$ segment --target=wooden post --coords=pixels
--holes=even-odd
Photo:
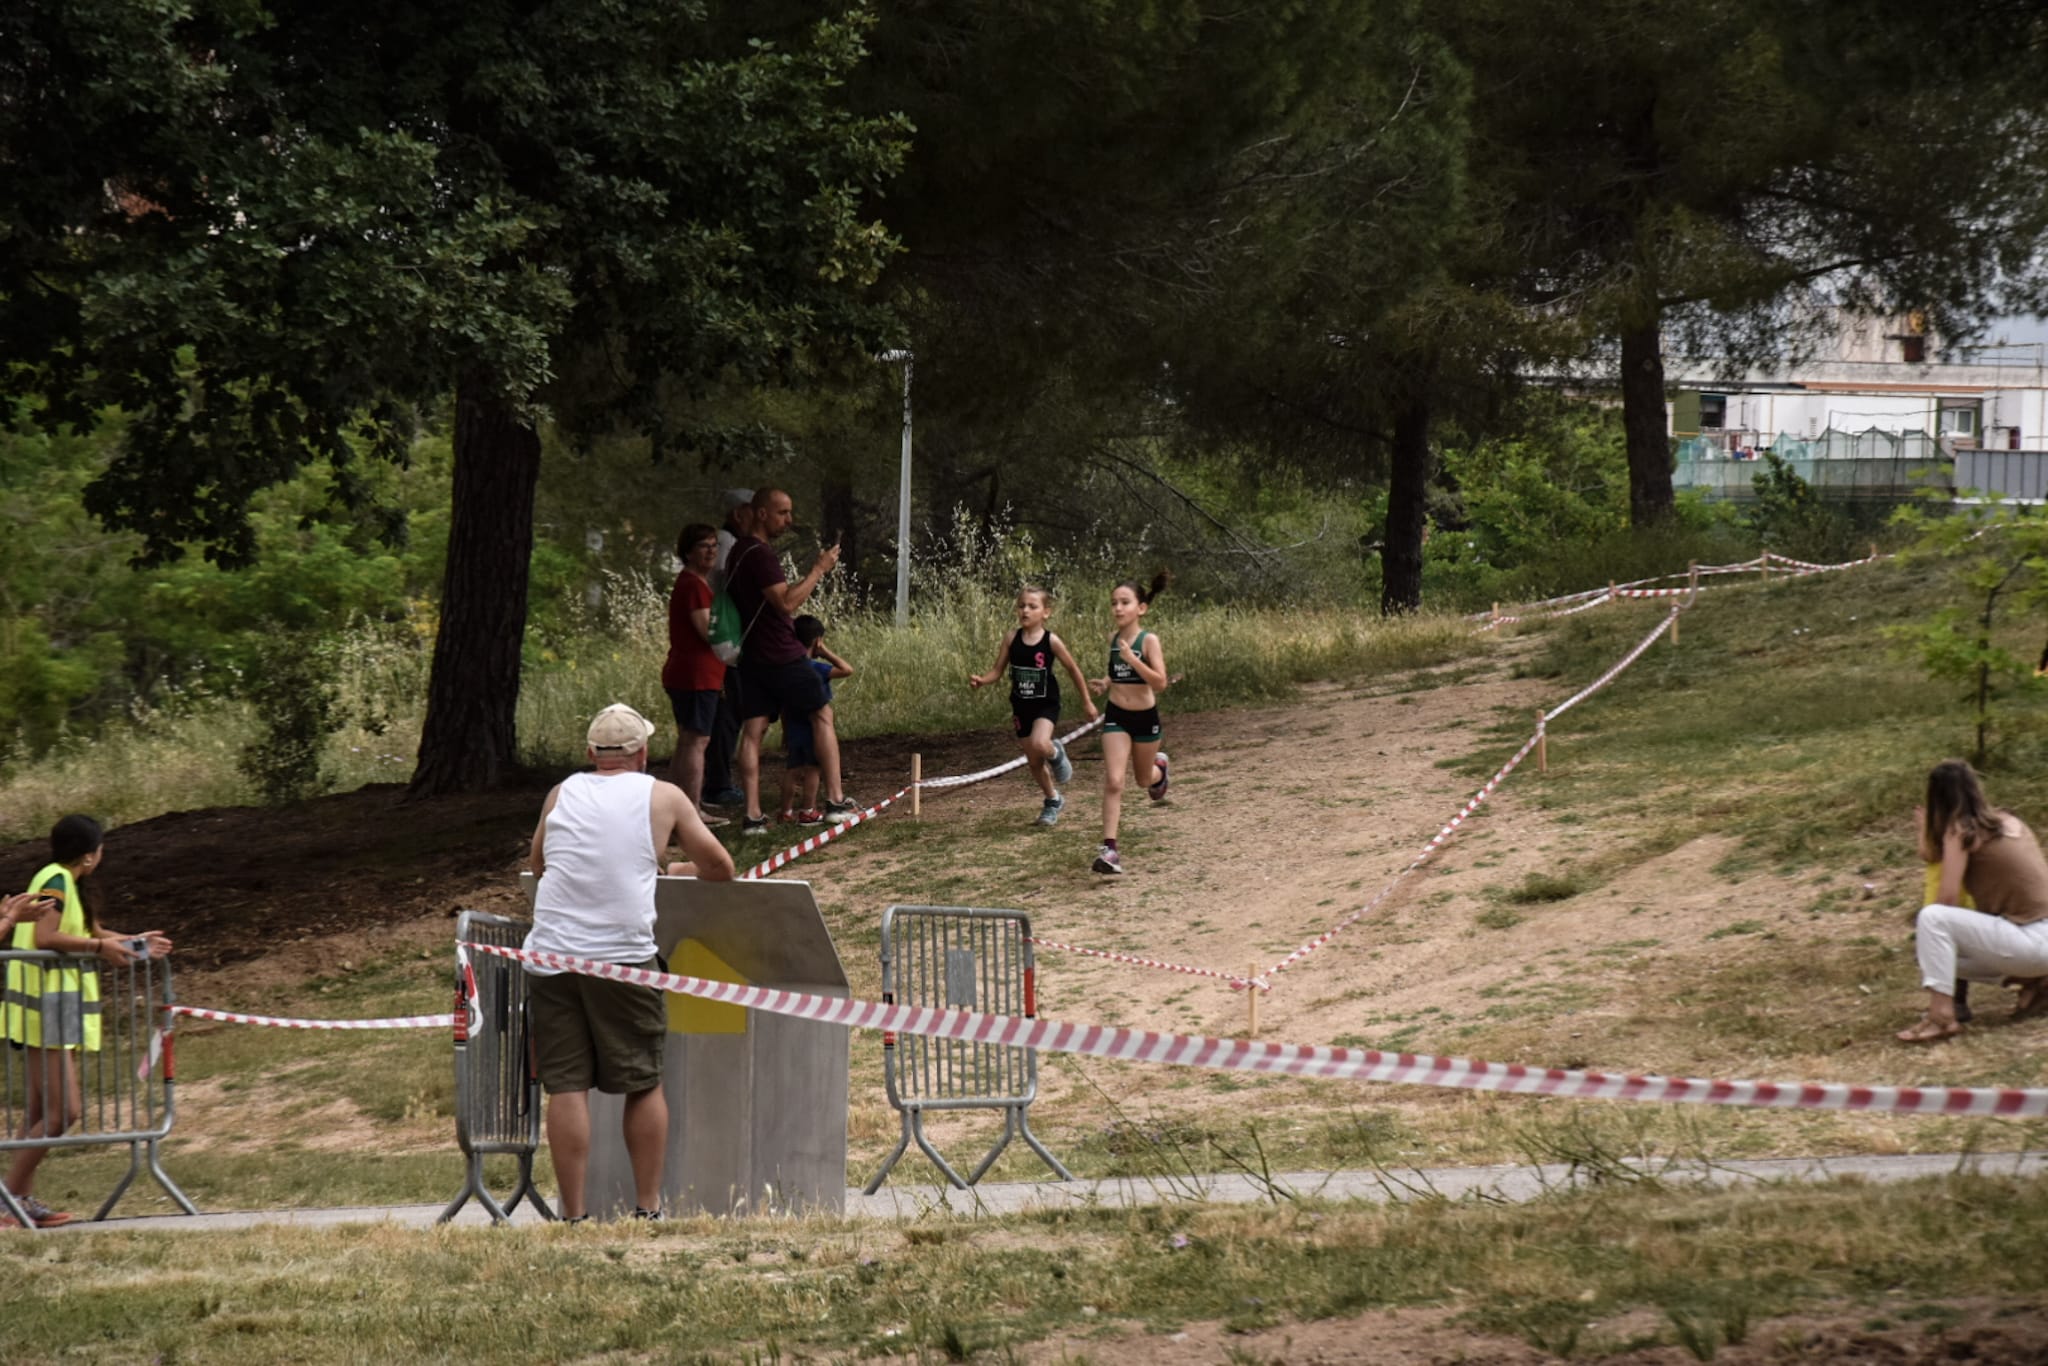
[[[1547,720],[1544,712],[1540,707],[1536,713],[1538,734],[1537,745],[1537,753],[1539,773],[1547,773]]]
[[[1875,560],[1878,556],[1878,548],[1876,542],[1870,543],[1870,559]]]
[[[1491,619],[1497,621],[1500,615],[1498,601],[1492,602],[1491,615]]]
[[[921,819],[921,753],[914,752],[911,758],[911,813],[914,819]]]
[[[1767,583],[1770,575],[1770,555],[1767,550],[1762,552],[1760,562],[1760,574],[1763,581]]]
[[[1675,649],[1679,643],[1679,634],[1680,620],[1678,615],[1673,615],[1670,635],[1671,643]]]
[[[1616,585],[1615,581],[1610,580],[1608,586],[1608,597],[1610,601],[1615,600]]]
[[[1255,981],[1259,966],[1254,962],[1248,966],[1247,978],[1248,1016],[1248,1038],[1256,1038],[1258,1031],[1258,999],[1260,990]]]
[[[1696,592],[1699,579],[1699,568],[1696,560],[1691,560],[1688,566],[1688,586],[1690,590]]]

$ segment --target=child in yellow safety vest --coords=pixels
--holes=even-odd
[[[84,1112],[76,1052],[99,1050],[101,1041],[99,973],[71,961],[52,966],[43,961],[10,958],[6,966],[4,1009],[0,1009],[8,1044],[24,1050],[25,1093],[24,1120],[17,1139],[59,1138]],[[13,916],[11,949],[95,957],[112,966],[169,954],[172,942],[156,930],[133,937],[100,927],[96,914],[98,894],[90,879],[103,857],[103,830],[91,817],[73,814],[58,821],[51,834],[51,861],[32,878],[24,909],[8,903]],[[30,1194],[35,1172],[48,1148],[28,1147],[17,1150],[4,1180],[16,1203],[39,1228],[70,1222],[72,1215],[51,1209]],[[0,1201],[0,1228],[16,1223]]]

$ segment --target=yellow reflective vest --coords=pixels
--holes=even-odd
[[[100,1049],[102,1041],[99,971],[75,966],[49,967],[43,962],[9,961],[6,966],[4,1001],[4,1031],[9,1042],[30,1047]],[[29,887],[32,893],[54,885],[62,887],[65,897],[59,932],[83,938],[91,934],[74,875],[61,864],[51,863],[38,872]],[[35,924],[25,920],[14,929],[13,950],[35,950]]]

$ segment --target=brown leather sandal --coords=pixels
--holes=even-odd
[[[1902,1043],[1915,1044],[1937,1043],[1959,1036],[1963,1031],[1963,1025],[1953,1021],[1938,1021],[1923,1013],[1919,1021],[1906,1029],[1896,1033],[1895,1038]]]

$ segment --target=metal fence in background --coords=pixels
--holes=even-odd
[[[496,1222],[506,1222],[524,1199],[547,1220],[557,1218],[535,1187],[532,1172],[541,1134],[541,1092],[533,1057],[525,975],[518,963],[492,955],[472,955],[459,946],[466,942],[521,948],[531,922],[477,912],[464,912],[457,918],[454,1047],[457,1140],[466,1161],[464,1186],[436,1220],[448,1222],[474,1197]],[[509,1198],[501,1202],[490,1192],[485,1177],[485,1159],[492,1154],[511,1155],[517,1162],[517,1183]]]
[[[964,1039],[883,1035],[885,1085],[890,1102],[902,1118],[902,1137],[864,1189],[873,1194],[913,1140],[956,1189],[971,1186],[989,1169],[1014,1138],[1020,1136],[1062,1181],[1073,1177],[1029,1129],[1028,1110],[1037,1093],[1037,1051]],[[884,911],[881,927],[882,1000],[908,1006],[948,1008],[1036,1018],[1036,977],[1029,918],[1022,912],[996,909],[892,905]],[[998,1109],[1005,1115],[1002,1135],[968,1177],[963,1178],[931,1144],[923,1126],[926,1111]]]
[[[94,956],[11,950],[0,952],[0,982],[5,982],[4,1029],[8,1042],[0,1054],[0,1151],[129,1145],[131,1164],[91,1218],[104,1220],[146,1165],[151,1176],[187,1215],[200,1212],[161,1166],[159,1144],[169,1134],[176,1114],[171,1006],[175,1001],[170,962],[156,957],[108,968]],[[34,1226],[14,1194],[0,1185],[0,1208],[24,1227]]]

